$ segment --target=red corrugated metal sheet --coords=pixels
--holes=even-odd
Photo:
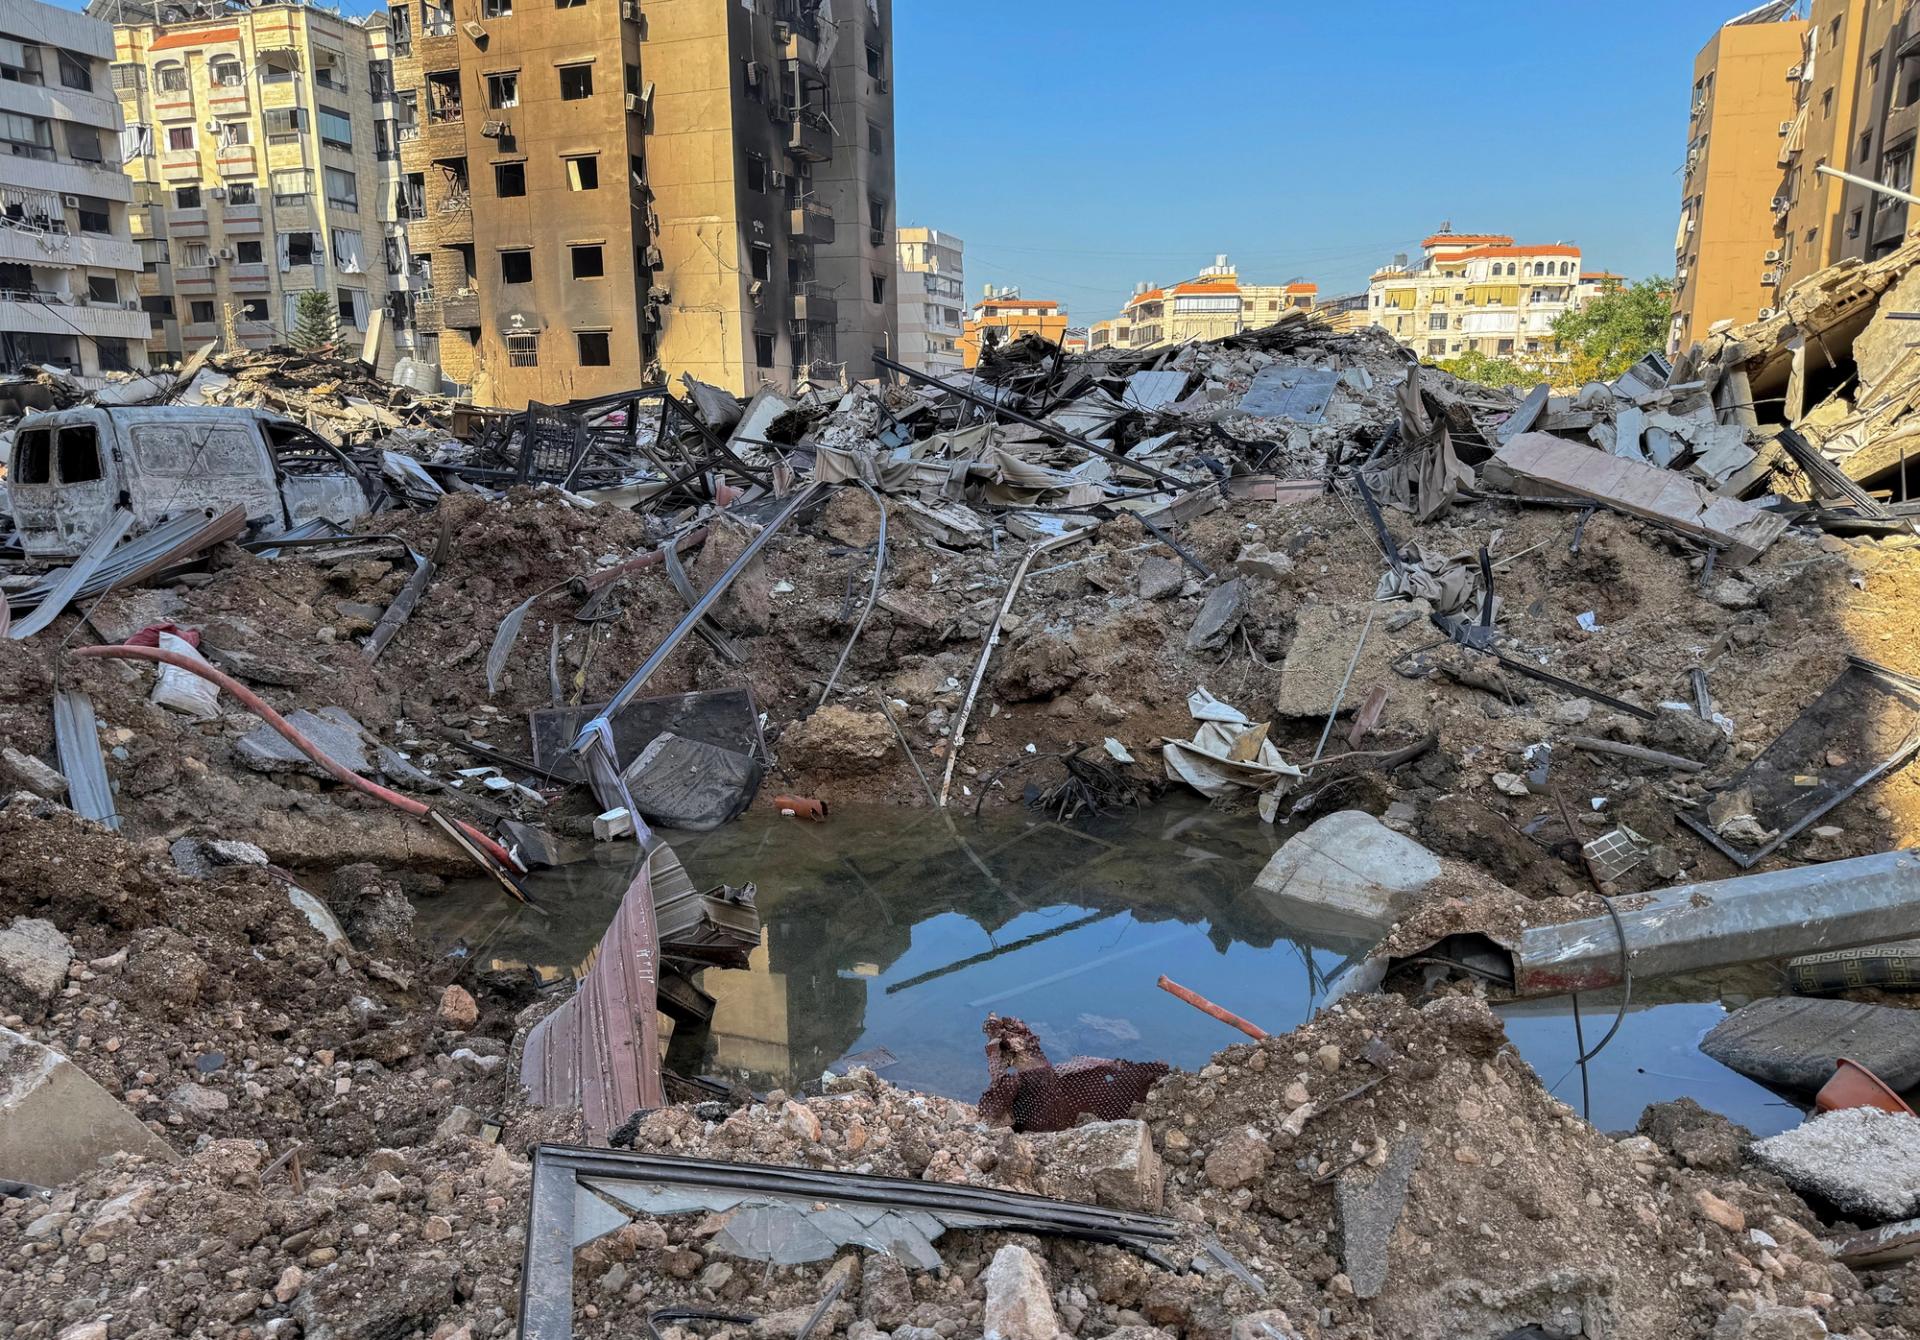
[[[148,51],[194,48],[239,41],[240,33],[237,26],[189,32],[179,32],[164,34],[148,44]]]

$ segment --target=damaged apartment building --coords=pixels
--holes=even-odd
[[[110,30],[78,14],[33,0],[10,0],[0,11],[0,267],[0,368],[44,363],[85,377],[146,366],[150,324],[136,289],[142,262],[129,234],[129,186],[119,169],[121,122],[109,82]]]
[[[1696,57],[1675,257],[1676,291],[1672,348],[1682,350],[1720,324],[1766,319],[1781,308],[1789,288],[1816,272],[1843,260],[1877,261],[1899,249],[1908,233],[1916,137],[1920,132],[1920,16],[1911,0],[1774,0],[1727,20]]]
[[[124,170],[131,182],[133,235],[145,255],[139,293],[154,321],[153,357],[170,363],[213,340],[235,351],[287,344],[303,294],[319,289],[336,312],[342,347],[364,354],[383,375],[397,375],[400,358],[418,356],[408,318],[406,239],[393,213],[398,157],[384,16],[359,21],[306,3],[218,4],[93,0],[92,16],[114,24],[112,82],[125,119]]]
[[[406,0],[389,8],[402,174],[398,206],[427,289],[416,294],[415,320],[447,380],[466,387],[477,404],[517,405],[589,397],[684,373],[736,392],[806,380],[866,379],[896,342],[891,6],[883,0]]]

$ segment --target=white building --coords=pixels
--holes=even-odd
[[[1517,245],[1509,235],[1461,234],[1444,230],[1423,240],[1421,257],[1409,265],[1403,257],[1374,273],[1369,284],[1367,319],[1423,358],[1452,358],[1472,351],[1499,358],[1525,357],[1544,359],[1556,357],[1553,320],[1580,301],[1581,252],[1577,246],[1563,243]]]
[[[0,372],[18,371],[24,364],[50,364],[90,378],[104,371],[146,368],[151,326],[137,287],[143,259],[131,238],[128,214],[132,185],[123,172],[122,116],[110,82],[114,30],[105,23],[35,0],[0,0],[0,154]]]
[[[903,227],[897,230],[899,362],[937,376],[960,371],[964,362],[960,344],[964,320],[963,240],[935,229]]]

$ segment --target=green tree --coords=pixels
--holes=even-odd
[[[1600,294],[1581,307],[1568,309],[1554,321],[1553,330],[1558,347],[1569,359],[1566,377],[1575,382],[1613,379],[1646,354],[1665,347],[1672,314],[1672,283],[1668,278],[1648,277],[1628,286],[1609,280]]]
[[[1486,386],[1530,388],[1549,377],[1542,369],[1513,359],[1496,357],[1477,350],[1469,350],[1453,358],[1436,361],[1434,366],[1464,380]]]
[[[310,352],[335,344],[339,335],[338,310],[325,290],[314,289],[303,292],[296,302],[296,323],[289,336],[295,348],[305,352]]]

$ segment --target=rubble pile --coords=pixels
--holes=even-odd
[[[1859,908],[1920,836],[1920,581],[1902,463],[1912,359],[1888,331],[1920,272],[1916,248],[1812,278],[1777,317],[1568,395],[1511,396],[1420,367],[1378,330],[1340,336],[1302,316],[1220,342],[1089,359],[1023,339],[964,376],[734,397],[694,381],[512,413],[445,404],[324,356],[216,357],[90,396],[46,378],[16,389],[7,507],[24,555],[0,574],[0,1027],[0,1104],[90,1113],[20,1154],[46,1181],[1,1169],[0,1252],[13,1278],[0,1336],[503,1336],[515,1331],[533,1144],[600,1137],[639,1153],[975,1185],[1169,1218],[1175,1239],[1136,1256],[1115,1243],[968,1229],[937,1235],[942,1268],[911,1271],[882,1251],[774,1245],[772,1262],[731,1252],[764,1221],[729,1206],[601,1225],[577,1254],[575,1333],[668,1335],[1342,1338],[1920,1333],[1914,1265],[1828,1256],[1843,1233],[1900,1228],[1800,1189],[1824,1184],[1693,1109],[1650,1109],[1640,1135],[1607,1137],[1546,1095],[1481,999],[1528,993],[1528,936],[1597,925],[1607,973],[1653,972],[1627,925],[1666,893],[1697,919],[1838,861],[1882,862],[1820,904],[1822,925],[1914,931],[1901,900]],[[954,820],[1002,804],[1061,819],[1152,801],[1170,787],[1288,833],[1248,897],[1359,928],[1376,953],[1313,1022],[1182,1074],[1151,1058],[1047,1060],[1001,1018],[981,1108],[843,1075],[815,1094],[748,1094],[660,1065],[652,1011],[698,1022],[703,965],[742,965],[760,933],[751,890],[701,890],[653,832],[724,824],[752,804],[825,822],[847,801],[942,807]],[[423,953],[411,908],[481,871],[517,899],[527,870],[635,837],[652,851],[574,994]],[[54,434],[82,429],[120,443],[101,469],[227,430],[255,435],[256,477],[195,470],[188,517],[150,506],[138,468],[97,512],[69,506],[43,465]],[[539,1108],[520,1082],[560,1056],[580,1063],[537,1092],[570,1095]],[[1104,1111],[1073,1098],[1092,1079],[1128,1085]],[[1885,950],[1872,969],[1895,986],[1909,959]],[[1834,1057],[1793,1058],[1818,1081]]]

